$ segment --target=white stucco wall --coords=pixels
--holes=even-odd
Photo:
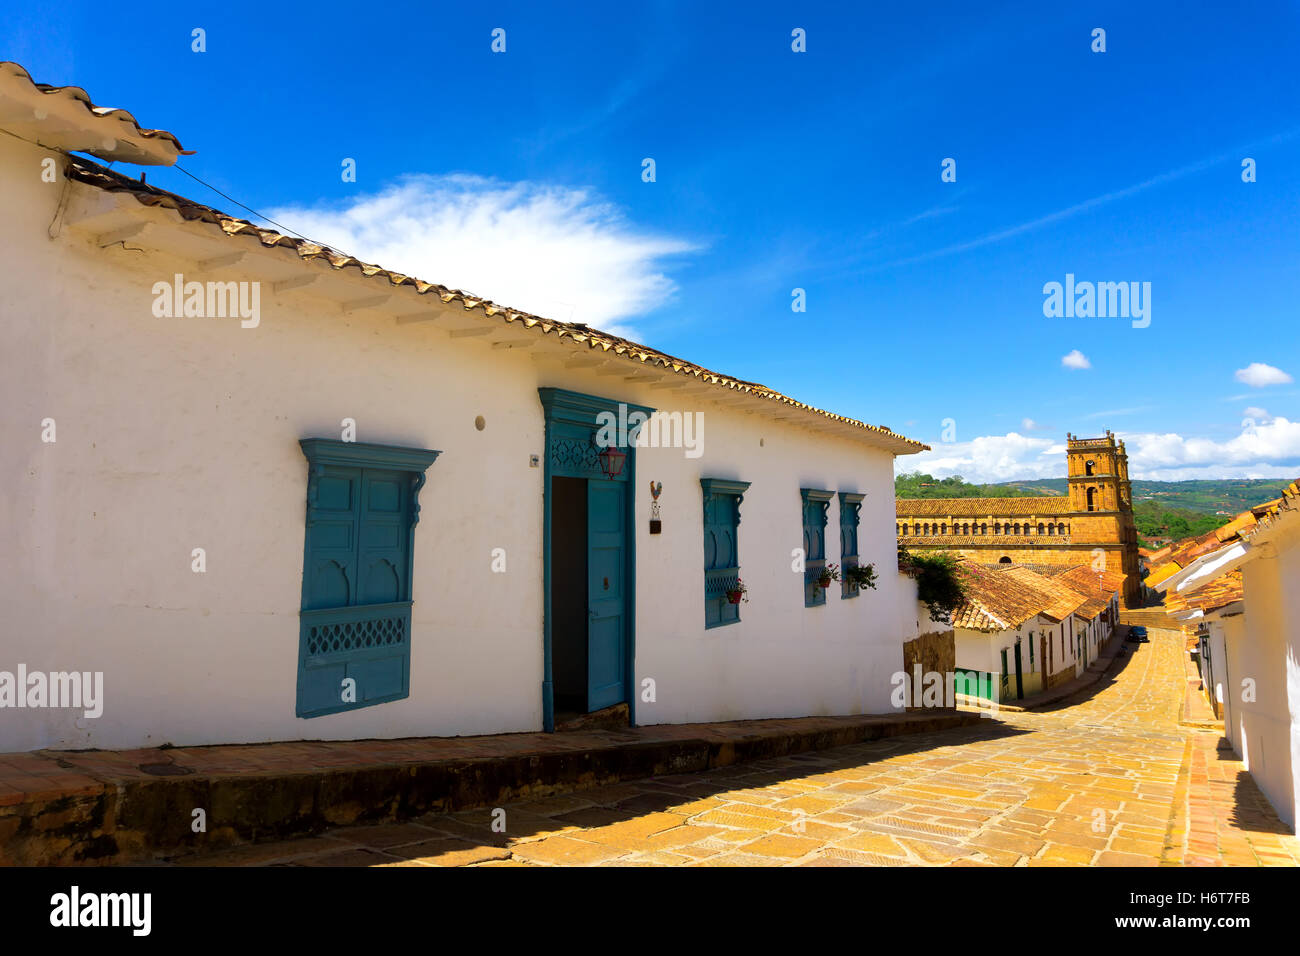
[[[194,271],[194,261],[114,246],[103,249],[69,230],[47,239],[63,185],[39,182],[41,150],[0,141],[0,201],[8,217],[0,238],[0,308],[9,358],[0,385],[0,603],[5,623],[0,670],[103,671],[106,703],[98,720],[55,709],[0,711],[0,751],[492,733],[541,729],[543,469],[529,467],[530,454],[544,454],[544,421],[536,389],[541,384],[705,415],[704,457],[688,460],[681,450],[642,450],[636,468],[636,678],[653,677],[657,700],[637,703],[639,723],[887,711],[893,673],[902,668],[900,623],[916,604],[895,573],[893,457],[861,444],[712,404],[535,361],[524,351],[493,351],[480,339],[450,339],[434,323],[396,324],[390,315],[343,316],[337,302],[263,290],[261,325],[248,330],[232,319],[157,319],[151,314],[152,283]],[[344,417],[357,420],[357,440],[439,449],[444,453],[429,469],[415,536],[410,687],[408,699],[309,720],[294,716],[307,478],[299,437],[338,437]],[[790,570],[790,551],[802,544],[799,487],[863,492],[860,557],[877,565],[880,589],[846,601],[833,585],[825,607],[803,608],[801,577]],[[741,572],[750,590],[739,625],[704,629],[700,476],[750,480],[739,528]],[[650,480],[663,481],[663,535],[649,536]],[[838,497],[827,524],[827,558],[839,564]],[[493,548],[506,549],[508,573],[491,572]],[[206,549],[207,573],[191,571],[192,549]],[[46,417],[57,422],[57,442],[39,440]]]
[[[1011,697],[1015,696],[1015,668],[1014,649],[1018,640],[1021,644],[1022,662],[1022,681],[1026,695],[1041,691],[1046,662],[1041,655],[1040,638],[1046,636],[1049,641],[1057,640],[1058,626],[1040,617],[1035,617],[1023,623],[1018,628],[994,632],[988,632],[959,628],[955,631],[957,667],[985,672],[999,677],[1002,671],[1001,650],[1007,649],[1007,668]],[[1053,654],[1059,658],[1059,645],[1053,648]],[[1033,648],[1033,661],[1029,660],[1031,643]]]
[[[632,399],[667,410],[704,411],[704,456],[689,460],[680,449],[640,449],[637,462],[637,684],[648,678],[655,680],[655,702],[637,701],[638,723],[671,723],[763,717],[885,712],[889,707],[890,677],[902,668],[902,642],[915,634],[899,634],[900,607],[910,614],[917,603],[896,572],[892,456],[848,441],[823,437],[746,413],[678,403],[659,392],[635,393]],[[829,587],[825,606],[804,608],[803,574],[792,570],[792,551],[803,543],[800,488],[866,493],[860,515],[859,560],[876,565],[879,585],[851,599],[841,599],[838,582]],[[740,574],[749,590],[737,624],[705,630],[701,477],[726,478],[752,482],[742,502],[738,538]],[[839,496],[830,505],[826,529],[826,560],[839,565]],[[649,536],[649,481],[662,482],[662,535]]]
[[[1224,657],[1227,662],[1225,686],[1225,728],[1234,747],[1261,790],[1277,810],[1280,818],[1294,829],[1300,814],[1300,625],[1300,534],[1292,531],[1275,539],[1269,550],[1242,566],[1246,613],[1223,619]],[[1254,681],[1253,701],[1243,691],[1243,680]]]

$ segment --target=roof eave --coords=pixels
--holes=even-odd
[[[853,440],[895,455],[912,454],[930,449],[928,445],[893,432],[882,426],[874,426],[810,406],[767,387],[729,377],[636,343],[583,326],[547,319],[503,307],[490,301],[379,267],[257,226],[181,196],[149,186],[74,157],[68,168],[70,178],[111,195],[125,191],[137,201],[131,205],[147,219],[150,209],[172,214],[166,229],[200,229],[207,225],[223,240],[250,236],[257,245],[245,241],[248,250],[273,256],[279,247],[290,248],[301,268],[312,268],[317,259],[323,259],[336,275],[354,265],[362,278],[386,280],[385,289],[392,291],[407,286],[420,297],[431,293],[447,306],[457,302],[480,320],[494,319],[554,339],[567,339],[566,346],[580,354],[598,350],[601,360],[624,360],[629,366],[652,369],[663,377],[677,375],[693,377],[709,388],[709,395],[731,394],[734,406],[737,398],[758,413],[764,410],[794,412],[816,425],[819,432]],[[148,245],[148,241],[137,236],[133,243]]]
[[[132,114],[126,110],[96,106],[84,89],[72,86],[57,87],[36,83],[22,66],[11,61],[0,61],[0,124],[16,135],[49,149],[65,152],[84,152],[107,161],[154,166],[173,165],[185,151],[176,137],[168,131],[141,127]]]

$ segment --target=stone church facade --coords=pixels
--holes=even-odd
[[[896,502],[898,542],[915,551],[949,550],[979,563],[999,563],[1097,566],[1102,558],[1106,570],[1117,570],[1125,575],[1122,596],[1126,608],[1142,605],[1137,539],[1125,446],[1108,430],[1103,437],[1086,439],[1067,435],[1067,470],[1069,489],[1066,496],[938,499],[900,499]]]

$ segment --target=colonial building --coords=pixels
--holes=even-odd
[[[1069,569],[1055,566],[981,565],[963,561],[962,572],[967,598],[954,615],[958,693],[1006,701],[1028,697],[1078,677],[1097,658],[1114,633],[1121,576],[1114,572],[1097,573],[1084,566]]]
[[[82,89],[38,85],[15,63],[0,66],[0,176],[0,311],[8,357],[0,385],[0,606],[0,751],[440,736],[552,730],[591,712],[634,724],[888,712],[904,641],[919,637],[916,585],[895,573],[894,459],[925,445],[610,334],[521,312],[270,230],[146,183],[136,165],[171,165],[183,151],[174,134],[141,127],[129,112],[95,107]],[[823,582],[827,564],[876,566],[875,589]]]
[[[1201,674],[1232,747],[1282,820],[1294,830],[1300,817],[1300,626],[1300,481],[1288,485],[1281,498],[1243,513],[1223,529],[1216,547],[1204,548],[1197,538],[1174,549],[1187,562],[1155,585],[1166,594],[1166,611],[1173,617],[1197,628],[1200,639]]]
[[[932,499],[900,499],[897,503],[897,531],[899,542],[914,551],[949,550],[978,563],[1082,565],[1123,573],[1122,600],[1126,607],[1141,606],[1142,596],[1137,539],[1125,446],[1108,431],[1103,438],[1083,439],[1068,435],[1067,453],[1068,494],[1064,496]]]

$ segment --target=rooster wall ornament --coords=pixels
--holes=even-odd
[[[662,490],[662,482],[650,481],[650,488],[652,499],[650,525],[650,534],[661,534],[662,524],[660,517],[660,508],[658,500]]]

